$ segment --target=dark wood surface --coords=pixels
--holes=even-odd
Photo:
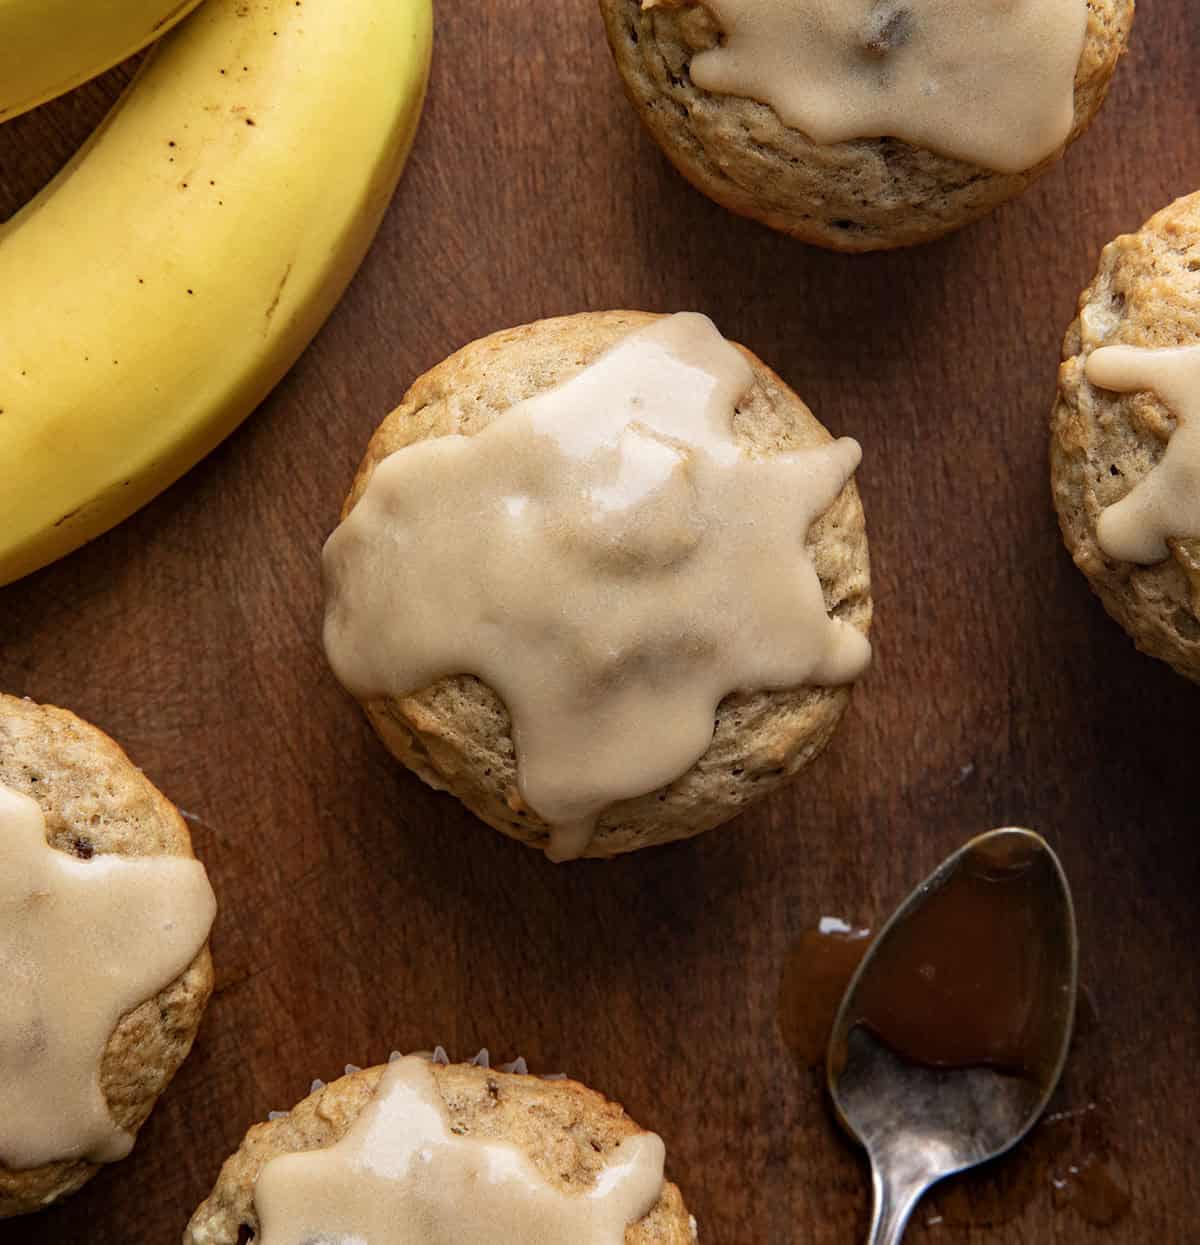
[[[726,214],[684,185],[642,133],[620,91],[593,3],[442,0],[430,101],[409,170],[369,259],[325,330],[272,397],[226,444],[145,511],[73,557],[0,593],[0,687],[72,708],[111,732],[186,813],[222,904],[214,941],[219,984],[194,1051],[126,1160],[60,1209],[0,1227],[1,1242],[173,1242],[249,1124],[303,1096],[311,1078],[439,1042],[460,1058],[480,1048],[572,1074],[606,1092],[666,1138],[670,1165],[710,1245],[851,1245],[866,1229],[865,1168],[829,1118],[816,1072],[794,1061],[780,1033],[778,995],[788,953],[823,914],[874,924],[942,857],[972,833],[1005,822],[1039,827],[1059,849],[1076,891],[1089,1005],[1057,1111],[1029,1149],[921,1209],[909,1238],[918,1245],[1183,1245],[1200,1239],[1196,1136],[1200,1015],[1196,731],[1200,691],[1132,649],[1063,552],[1047,495],[1046,430],[1061,337],[1102,244],[1200,183],[1200,31],[1191,0],[1146,2],[1105,111],[1066,161],[1022,200],[946,242],[909,253],[852,259],[811,250]],[[472,337],[549,314],[614,307],[703,310],[782,373],[835,433],[860,437],[877,606],[876,660],[829,752],[788,792],[701,840],[620,860],[558,868],[496,834],[392,764],[322,661],[318,556],[369,434],[415,376]],[[0,219],[31,195],[78,144],[119,88],[121,72],[0,130]],[[1128,1183],[1130,1213],[1107,1228],[1081,1215],[1070,1166]]]

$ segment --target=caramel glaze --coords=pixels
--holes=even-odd
[[[262,1245],[353,1245],[492,1245],[501,1241],[533,1245],[615,1245],[625,1240],[627,1227],[649,1214],[663,1190],[664,1146],[652,1133],[632,1133],[614,1147],[589,1187],[573,1188],[564,1178],[549,1180],[524,1149],[507,1141],[471,1134],[452,1125],[429,1064],[418,1055],[390,1062],[370,1103],[343,1137],[330,1147],[279,1154],[264,1164],[254,1185]]]
[[[830,0],[707,0],[706,6],[723,35],[718,45],[694,55],[689,68],[693,81],[704,90],[754,99],[771,106],[783,122],[822,144],[887,135],[1001,172],[1016,173],[1034,167],[1063,147],[1074,125],[1074,80],[1086,37],[1088,12],[1085,0]],[[660,0],[643,0],[643,8],[653,8]]]
[[[1153,393],[1164,402],[1177,422],[1159,462],[1124,497],[1101,513],[1097,523],[1097,541],[1108,557],[1147,565],[1165,560],[1171,553],[1170,541],[1200,537],[1200,368],[1200,346],[1154,349],[1118,345],[1099,348],[1088,357],[1087,376],[1090,384],[1125,394]]]

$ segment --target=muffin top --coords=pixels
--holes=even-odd
[[[0,1096],[0,1217],[35,1210],[86,1182],[99,1162],[120,1158],[189,1049],[213,983],[206,941],[215,906],[203,869],[192,857],[189,835],[176,810],[107,736],[65,711],[0,694],[0,857],[0,955],[31,983],[30,992],[11,991],[0,1025],[0,1049],[9,1065]]]
[[[1196,451],[1196,380],[1200,368],[1200,193],[1182,198],[1153,217],[1139,232],[1118,238],[1104,249],[1096,276],[1080,298],[1080,315],[1067,333],[1052,426],[1052,473],[1054,497],[1066,543],[1106,606],[1144,650],[1167,661],[1189,678],[1200,679],[1200,535],[1195,498],[1200,456]]]
[[[344,1234],[387,1199],[402,1198],[415,1216],[462,1241],[493,1238],[471,1235],[490,1208],[500,1239],[541,1240],[550,1216],[559,1234],[545,1239],[573,1239],[584,1245],[602,1245],[611,1239],[629,1245],[693,1245],[695,1227],[675,1186],[662,1179],[662,1141],[637,1127],[616,1104],[569,1080],[551,1081],[469,1065],[445,1065],[410,1056],[321,1085],[289,1113],[251,1128],[238,1151],[225,1164],[212,1194],[193,1216],[184,1237],[185,1245],[232,1245],[249,1237],[266,1243],[295,1237],[275,1235],[277,1228]],[[462,1172],[486,1170],[500,1177],[490,1197],[479,1198]],[[418,1178],[409,1161],[414,1145],[430,1157]],[[364,1168],[371,1168],[384,1179],[357,1183]],[[498,1230],[503,1224],[520,1231],[519,1238]],[[392,1226],[402,1233],[406,1223],[393,1216]],[[324,1218],[333,1208],[337,1222]]]
[[[1082,132],[1099,109],[1133,23],[1134,0],[1031,0],[982,6],[943,0],[825,3],[783,0],[600,0],[609,41],[628,94],[648,128],[684,176],[716,202],[804,240],[841,250],[863,251],[929,241],[975,219],[1023,191]]]
[[[1087,0],[1030,0],[965,5],[959,0],[843,0],[835,6],[803,0],[704,0],[723,37],[717,45],[699,52],[689,67],[693,81],[708,92],[747,97],[771,105],[782,121],[823,145],[886,135],[1000,172],[1018,173],[1039,163],[1063,147],[1074,124],[1074,82],[1087,27]]]
[[[701,316],[642,317],[589,362],[578,358],[570,376],[494,413],[496,421],[375,458],[376,438],[342,524],[326,546],[326,646],[336,673],[362,699],[403,698],[449,676],[472,674],[499,693],[513,724],[519,797],[552,831],[550,851],[560,859],[585,851],[606,808],[662,788],[688,771],[712,741],[716,705],[732,690],[844,684],[861,672],[869,651],[861,630],[829,614],[805,541],[807,530],[842,494],[859,454],[854,442],[812,438],[807,445],[759,444],[738,421],[756,382],[752,362]],[[467,348],[500,370],[505,364],[491,339]],[[553,342],[565,321],[530,327]],[[474,396],[464,386],[451,397],[455,407]]]

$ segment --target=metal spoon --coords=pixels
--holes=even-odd
[[[880,932],[851,981],[835,1021],[827,1059],[828,1086],[841,1123],[866,1149],[872,1166],[874,1209],[869,1245],[898,1245],[919,1198],[937,1181],[1001,1155],[1019,1142],[1041,1115],[1061,1075],[1070,1042],[1077,985],[1077,942],[1071,893],[1058,859],[1042,838],[1028,830],[1004,829],[977,837],[948,859],[906,900]]]

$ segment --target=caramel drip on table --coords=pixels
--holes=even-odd
[[[1111,558],[1142,564],[1158,563],[1170,556],[1169,539],[1185,541],[1200,538],[1200,346],[1154,349],[1119,345],[1096,349],[1087,360],[1086,377],[1092,385],[1120,393],[1153,392],[1170,408],[1178,422],[1161,460],[1123,499],[1103,511],[1097,525],[1097,540],[1102,550]]]
[[[44,816],[36,801],[0,784],[0,981],[3,991],[0,1012],[0,1163],[14,1171],[62,1160],[114,1161],[127,1155],[134,1138],[112,1121],[100,1084],[100,1064],[107,1044],[121,1017],[163,990],[188,967],[207,939],[217,906],[202,865],[194,860],[173,858],[129,859],[107,854],[78,860],[48,845]]]
[[[474,437],[444,436],[407,446],[378,465],[362,498],[326,544],[326,650],[337,677],[361,699],[413,694],[452,674],[474,674],[497,691],[511,714],[521,796],[554,829],[548,855],[563,860],[585,852],[600,812],[615,802],[657,790],[685,773],[710,745],[718,702],[731,691],[839,684],[855,679],[869,661],[869,643],[854,627],[826,615],[821,586],[804,546],[809,526],[838,496],[860,460],[859,446],[849,438],[804,450],[756,456],[739,443],[733,430],[734,408],[754,382],[749,362],[704,316],[681,313],[630,334],[591,365],[555,388],[515,405]]]
[[[372,1245],[493,1245],[497,1242],[520,1242],[524,1245],[623,1245],[626,1228],[651,1212],[663,1189],[664,1146],[656,1134],[642,1133],[624,1138],[588,1187],[568,1192],[546,1181],[524,1150],[505,1141],[479,1139],[454,1133],[427,1061],[412,1056],[389,1063],[374,1097],[342,1139],[330,1148],[280,1156],[265,1163],[255,1186],[261,1245],[296,1245],[304,1241],[368,1242]]]
[[[1086,0],[704,0],[724,35],[719,46],[698,53],[689,64],[692,80],[705,91],[751,98],[771,106],[783,122],[821,144],[888,136],[1000,172],[1013,173],[1032,168],[1064,146],[1074,125],[1074,81],[1087,30]]]
[[[823,917],[816,928],[805,931],[798,943],[789,951],[781,979],[779,1006],[779,1022],[784,1039],[799,1063],[812,1068],[824,1068],[831,1033],[837,1012],[850,981],[870,946],[872,931],[864,927],[856,927],[835,917]]]

